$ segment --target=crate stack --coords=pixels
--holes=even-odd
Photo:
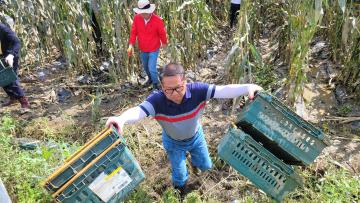
[[[324,141],[324,133],[303,119],[282,103],[275,97],[265,92],[259,92],[252,103],[247,104],[238,116],[236,126],[232,126],[222,140],[218,147],[218,154],[222,159],[255,184],[255,185],[277,201],[281,201],[287,193],[291,192],[298,186],[302,186],[302,181],[298,174],[296,174],[292,165],[301,165],[306,166],[310,165],[327,145]]]
[[[143,181],[145,177],[139,165],[126,145],[123,137],[117,133],[116,129],[112,128],[104,130],[92,139],[73,155],[65,161],[66,162],[44,181],[44,186],[48,191],[52,193],[52,197],[58,202],[71,203],[89,202],[94,203],[109,202],[113,203],[122,201],[126,195],[139,185]]]

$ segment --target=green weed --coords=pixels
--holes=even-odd
[[[338,109],[338,113],[342,116],[347,116],[352,110],[351,106],[344,106]]]
[[[1,117],[0,138],[0,167],[1,165],[0,175],[8,191],[10,196],[14,202],[22,202],[26,203],[37,202],[50,202],[51,200],[50,196],[42,187],[40,183],[53,171],[55,170],[64,159],[74,152],[78,146],[76,144],[70,145],[62,143],[58,144],[54,142],[50,147],[45,144],[35,150],[30,151],[22,150],[12,144],[12,140],[15,134],[15,129],[19,127],[17,121],[8,116]]]
[[[126,200],[126,202],[131,203],[147,203],[154,202],[151,197],[148,193],[149,192],[145,191],[142,187],[140,187],[129,196]]]
[[[167,203],[179,203],[180,201],[180,197],[177,191],[176,191],[172,188],[168,188],[164,193],[162,198],[162,202]]]
[[[317,173],[311,169],[307,169],[303,171],[301,175],[303,176],[304,182],[304,187],[296,190],[296,191],[289,195],[289,202],[358,202],[359,200],[360,176],[352,173],[345,169],[334,165],[328,165],[324,170]]]

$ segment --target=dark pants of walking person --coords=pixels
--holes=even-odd
[[[102,45],[103,41],[101,34],[101,31],[100,26],[98,22],[94,11],[92,9],[91,11],[91,25],[93,29],[92,35],[93,35],[94,40],[96,44],[97,52],[96,52],[98,56],[101,56],[103,53]]]
[[[235,4],[231,3],[230,12],[230,27],[233,28],[234,26],[234,24],[235,26],[237,22],[238,12],[240,9],[240,4]]]

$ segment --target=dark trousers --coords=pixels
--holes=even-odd
[[[98,56],[102,55],[103,52],[102,47],[103,40],[101,34],[101,30],[98,22],[96,18],[95,12],[92,9],[91,12],[91,25],[93,29],[93,30],[92,34],[95,42],[96,43],[97,53]]]
[[[237,22],[238,11],[240,10],[240,4],[235,4],[231,3],[230,12],[230,27],[232,28]]]
[[[25,96],[23,89],[20,87],[20,83],[18,79],[7,86],[3,87],[4,91],[6,92],[8,96],[12,98],[19,99],[21,97]],[[19,57],[14,57],[13,69],[16,74],[18,74],[19,62]]]

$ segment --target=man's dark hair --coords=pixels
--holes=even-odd
[[[185,74],[183,66],[181,64],[173,62],[172,62],[165,65],[160,72],[159,77],[161,82],[164,77],[173,76],[178,76],[176,75],[182,76],[183,80],[185,75]]]

